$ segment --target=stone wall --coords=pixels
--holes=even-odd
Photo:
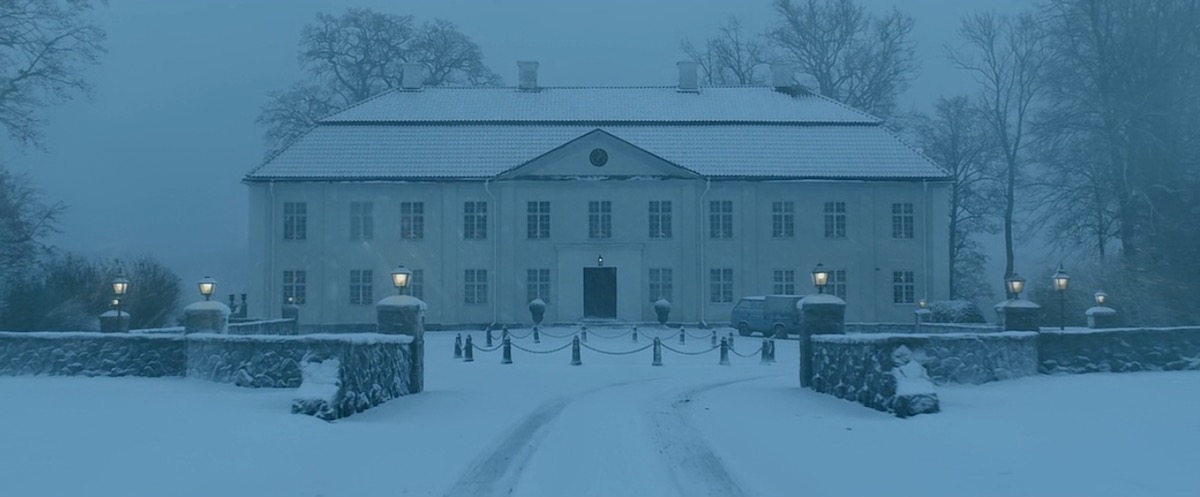
[[[1001,331],[999,327],[993,324],[967,324],[945,323],[923,323],[918,333],[914,323],[845,323],[846,333],[875,334],[879,333],[902,334],[911,334],[915,333],[928,334],[961,333],[988,333]]]
[[[901,345],[911,351],[911,357],[924,366],[929,377],[937,384],[960,383],[975,384],[1037,374],[1037,333],[997,332],[966,334],[869,334],[817,335],[812,338],[813,358],[813,389],[860,403],[878,410],[891,411],[896,385],[891,371],[895,367],[893,355]]]
[[[78,332],[0,332],[0,375],[70,375],[93,376],[183,376],[187,365],[186,348],[182,335]]]
[[[1057,330],[1042,330],[1039,339],[1039,371],[1045,373],[1131,372],[1149,370],[1200,370],[1200,327],[1180,327],[1176,328],[1123,328],[1098,330],[1082,329],[1061,331]]]
[[[227,329],[227,333],[231,335],[298,335],[298,328],[296,320],[292,319],[274,319],[270,320],[258,320],[238,322],[231,321],[228,325]]]

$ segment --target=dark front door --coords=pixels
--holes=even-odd
[[[616,274],[616,268],[584,268],[584,316],[590,318],[616,318],[616,299],[617,295]]]

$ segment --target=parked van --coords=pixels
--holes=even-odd
[[[796,303],[805,296],[798,295],[769,295],[767,296],[751,296],[743,297],[733,309],[731,313],[730,324],[743,336],[749,336],[756,331],[766,337],[774,336],[782,338],[789,334],[795,334],[799,332],[800,316]]]

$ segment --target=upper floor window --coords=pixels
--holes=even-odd
[[[527,269],[527,302],[531,302],[535,299],[540,299],[547,304],[550,303],[550,269]]]
[[[914,238],[914,207],[912,203],[892,203],[892,234],[893,238],[902,239],[910,239]]]
[[[369,202],[350,202],[350,240],[373,240],[373,203]]]
[[[303,305],[306,301],[306,271],[302,270],[285,270],[283,273],[283,303],[288,304]]]
[[[824,202],[824,232],[826,238],[842,238],[846,237],[846,202]]]
[[[464,303],[469,304],[486,304],[488,301],[488,278],[486,269],[467,269],[464,273]]]
[[[401,238],[408,240],[416,240],[423,239],[424,229],[424,202],[400,202],[400,209],[401,220],[400,224]]]
[[[463,235],[464,239],[487,239],[487,202],[481,201],[464,202],[464,214]]]
[[[649,296],[652,303],[662,298],[670,303],[673,299],[673,270],[670,268],[649,268]]]
[[[733,268],[712,268],[710,271],[710,302],[717,303],[728,303],[733,302]]]
[[[672,201],[649,201],[649,237],[665,239],[672,237]]]
[[[307,204],[304,202],[285,202],[283,206],[284,218],[284,231],[283,238],[286,240],[305,240],[307,232]]]
[[[910,304],[915,302],[915,280],[913,271],[893,271],[893,302],[897,304]]]
[[[775,238],[789,238],[794,237],[794,203],[790,201],[779,201],[772,203],[772,236]]]
[[[373,270],[350,270],[350,304],[359,305],[371,304],[374,302],[373,295]]]
[[[527,203],[527,237],[530,239],[548,239],[550,236],[550,202],[546,201],[531,201]]]
[[[710,201],[709,207],[710,221],[710,237],[713,238],[723,239],[732,238],[733,234],[733,201]]]
[[[590,201],[588,205],[589,233],[589,238],[596,239],[606,239],[612,237],[612,206],[611,201]]]
[[[782,295],[794,295],[796,291],[795,276],[795,270],[789,269],[773,270],[773,294]]]

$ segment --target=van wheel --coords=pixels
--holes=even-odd
[[[750,336],[752,333],[747,324],[746,323],[742,323],[738,325],[738,331],[741,336]]]
[[[787,337],[786,331],[783,325],[776,324],[774,328],[773,333],[773,337],[776,338],[783,339]],[[764,338],[772,338],[767,336],[764,334]]]

